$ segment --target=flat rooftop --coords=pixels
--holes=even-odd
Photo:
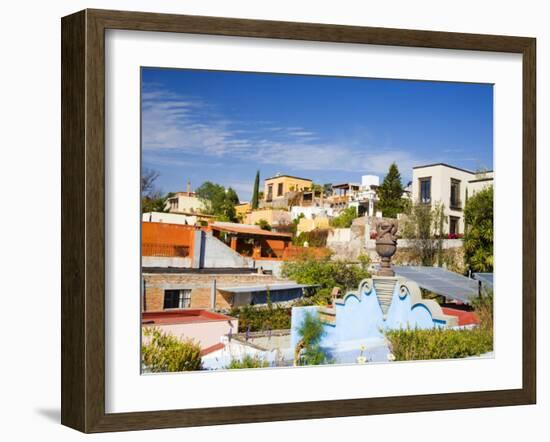
[[[232,317],[218,313],[203,309],[173,309],[169,310],[152,312],[142,312],[142,325],[165,325],[184,324],[227,321],[231,321],[237,319]]]
[[[304,178],[290,175],[284,174],[279,174],[281,175],[276,175],[265,179],[265,181],[267,181],[275,179],[284,177],[296,179],[304,181],[307,181],[312,182],[312,180],[308,178]]]

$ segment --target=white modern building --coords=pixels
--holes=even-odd
[[[444,228],[448,234],[460,235],[464,233],[464,216],[463,211],[466,200],[477,192],[493,184],[494,176],[493,171],[478,173],[442,163],[413,167],[412,196],[413,202],[433,205],[444,203],[444,214],[447,218],[447,222]]]
[[[349,207],[356,207],[357,211],[360,216],[366,215],[367,216],[375,216],[374,207],[376,201],[378,200],[377,195],[377,189],[380,184],[380,180],[378,176],[374,175],[362,175],[361,184],[358,191],[350,195]]]

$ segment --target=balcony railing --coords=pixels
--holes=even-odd
[[[154,244],[144,243],[142,246],[142,256],[167,257],[185,257],[189,256],[189,246],[175,245]]]

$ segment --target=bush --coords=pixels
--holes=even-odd
[[[306,304],[328,305],[331,301],[331,292],[334,287],[339,287],[344,291],[357,288],[361,280],[371,276],[367,270],[368,262],[368,257],[363,257],[360,266],[353,262],[344,260],[332,261],[328,258],[321,259],[317,259],[309,257],[304,257],[295,261],[288,261],[283,264],[281,271],[284,277],[294,280],[300,284],[310,284],[319,286],[314,292],[312,302]]]
[[[293,244],[297,246],[304,246],[304,243],[307,242],[309,247],[326,247],[328,235],[331,229],[315,229],[308,232],[302,232],[297,236],[293,238]]]
[[[479,355],[493,350],[493,333],[482,328],[468,329],[412,329],[390,330],[386,332],[386,337],[390,343],[390,348],[397,361],[443,359],[460,358]]]
[[[170,334],[166,334],[155,328],[146,328],[143,333],[146,342],[142,345],[141,350],[142,362],[147,372],[174,372],[202,370],[201,350],[199,345],[191,340],[182,341]]]
[[[269,363],[256,356],[246,355],[241,359],[233,359],[227,367],[224,368],[229,369],[237,369],[258,368],[262,368],[269,367]]]
[[[493,291],[489,291],[482,294],[482,296],[472,299],[471,304],[475,311],[480,321],[479,327],[485,330],[492,332],[493,328]]]
[[[268,329],[274,330],[281,329],[289,329],[291,325],[291,313],[290,308],[278,307],[280,306],[272,307],[261,307],[246,306],[242,307],[233,307],[228,315],[239,318],[239,332],[244,332],[248,330],[252,332],[265,330]]]

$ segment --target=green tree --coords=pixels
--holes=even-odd
[[[226,189],[224,186],[207,181],[197,188],[196,193],[199,198],[203,203],[206,209],[206,213],[216,216],[219,220],[228,221],[236,221],[236,216],[235,205],[239,203],[239,198],[235,191],[230,187]]]
[[[153,194],[142,197],[141,201],[142,213],[155,212],[166,212],[166,203],[168,196],[162,196],[160,193]]]
[[[260,171],[258,170],[255,178],[252,197],[251,202],[251,209],[253,210],[258,209],[259,205],[259,193],[260,175]]]
[[[298,345],[303,348],[300,359],[296,362],[300,365],[320,365],[328,362],[328,356],[321,346],[320,344],[323,337],[326,333],[323,325],[320,319],[315,315],[310,312],[306,312],[302,322],[297,330],[297,335],[299,336],[300,340]]]
[[[404,203],[402,197],[404,191],[402,186],[400,173],[396,164],[392,163],[389,168],[388,172],[384,179],[383,183],[378,188],[377,192],[379,200],[377,206],[377,210],[381,210],[384,217],[392,218],[396,218],[398,214],[402,212]]]
[[[160,175],[159,172],[151,169],[144,168],[141,173],[141,181],[140,185],[141,189],[141,203],[142,213],[153,212],[166,212],[166,202],[168,197],[172,196],[172,194],[162,195],[162,192],[156,188],[155,183]]]
[[[464,219],[467,227],[464,239],[464,254],[466,267],[473,272],[493,272],[493,186],[490,186],[469,197],[464,209]]]
[[[371,276],[367,269],[368,264],[363,257],[359,265],[354,262],[342,260],[332,261],[329,256],[321,259],[305,255],[305,256],[295,261],[288,261],[284,262],[281,270],[283,277],[294,280],[300,284],[317,285],[315,289],[305,300],[308,304],[328,305],[331,301],[331,292],[334,287],[338,287],[345,291],[357,288],[361,280],[368,278]]]
[[[413,256],[418,259],[423,266],[431,266],[437,263],[441,267],[443,259],[443,251],[442,247],[444,226],[446,221],[444,214],[444,204],[437,204],[432,207],[427,204],[415,204],[410,207],[404,220],[400,222],[400,232],[402,237],[410,240],[411,246],[410,248]]]
[[[164,333],[155,328],[146,328],[143,333],[144,339],[141,349],[142,362],[146,371],[151,372],[175,372],[201,370],[202,366],[202,360],[200,354],[200,346],[192,340],[182,341],[172,335]]]
[[[341,212],[338,216],[333,218],[330,222],[330,225],[335,228],[348,228],[351,226],[354,219],[357,218],[357,211],[355,207],[348,207]]]

